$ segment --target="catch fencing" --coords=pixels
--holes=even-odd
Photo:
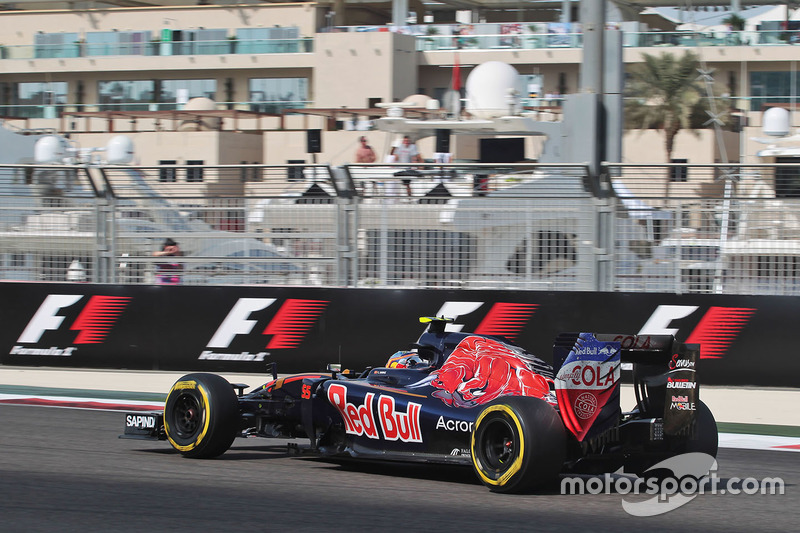
[[[591,178],[585,165],[473,164],[374,165],[239,165],[217,166],[171,165],[152,167],[90,165],[70,166],[0,165],[0,280],[152,284],[166,268],[185,285],[286,285],[336,287],[387,287],[799,295],[797,280],[800,230],[800,170],[790,165],[608,165],[599,178]],[[155,255],[168,237],[178,243],[183,254],[166,258]]]

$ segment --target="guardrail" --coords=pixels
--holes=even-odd
[[[13,127],[12,119],[34,119],[38,118],[51,119],[59,118],[76,113],[111,111],[148,111],[152,112],[179,111],[185,109],[185,104],[180,104],[175,101],[163,102],[134,101],[122,103],[102,103],[74,104],[53,102],[47,100],[66,100],[66,95],[54,95],[40,94],[41,103],[13,104],[0,104],[0,116],[10,117],[6,122],[9,127]],[[296,109],[304,109],[312,106],[312,102],[307,100],[256,100],[243,102],[215,102],[214,110],[225,110],[246,111],[274,115],[289,113]],[[75,123],[76,128],[81,124]]]
[[[588,172],[584,165],[475,164],[355,165],[333,168],[326,165],[265,165],[118,167],[97,165],[73,167],[20,165],[0,167],[0,279],[40,281],[86,281],[134,284],[155,283],[163,270],[176,270],[182,284],[262,284],[365,287],[407,287],[794,295],[800,294],[800,190],[782,177],[798,170],[794,165],[609,165],[608,198],[593,197]],[[154,256],[168,237],[181,245],[183,255],[166,259]]]
[[[630,48],[673,47],[732,46],[789,45],[800,43],[800,32],[794,31],[678,31],[674,32],[623,32],[623,46]],[[583,48],[583,33],[534,33],[522,31],[514,34],[438,35],[417,35],[417,51],[533,49]]]
[[[314,37],[309,37],[278,39],[244,39],[140,42],[136,43],[89,43],[81,41],[66,44],[0,45],[0,59],[12,60],[117,56],[179,56],[194,55],[304,53],[314,53]],[[791,45],[800,43],[800,32],[787,30],[735,31],[708,31],[645,32],[624,32],[623,47],[670,47]],[[536,49],[581,48],[583,44],[583,33],[532,33],[524,31],[512,34],[448,35],[429,34],[416,36],[418,51],[456,50]]]
[[[174,56],[240,54],[284,54],[309,53],[313,52],[314,39],[310,37],[300,37],[298,38],[270,39],[237,39],[215,40],[171,41],[156,40],[149,42],[127,43],[89,43],[80,41],[67,44],[4,45],[0,47],[0,59],[16,60],[116,56]]]

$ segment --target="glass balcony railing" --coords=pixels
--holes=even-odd
[[[309,53],[313,51],[313,38],[303,37],[287,39],[230,39],[222,41],[159,41],[132,43],[95,43],[77,42],[65,45],[10,45],[0,46],[0,59],[36,59],[116,56],[176,56],[201,55],[246,54],[301,53]]]
[[[440,50],[473,49],[487,50],[496,49],[527,49],[550,48],[582,48],[582,33],[564,33],[554,34],[517,34],[513,35],[503,34],[462,36],[458,35],[431,35],[417,36],[417,50],[422,51]]]
[[[0,116],[13,118],[50,119],[58,118],[66,114],[78,112],[121,111],[166,111],[181,110],[184,106],[175,102],[167,102],[157,103],[142,101],[131,101],[129,102],[107,102],[81,105],[73,104],[26,104],[14,105],[0,104]],[[292,109],[302,109],[310,107],[313,102],[302,100],[292,101],[283,100],[279,101],[222,102],[216,102],[216,110],[229,110],[250,111],[271,114],[291,113]]]
[[[712,32],[663,32],[625,33],[624,46],[631,47],[648,47],[681,46],[687,47],[710,46],[741,46],[764,45],[786,45],[800,43],[800,32],[786,31],[716,31]]]
[[[624,32],[623,47],[663,47],[676,46],[681,47],[726,46],[783,45],[800,44],[800,31],[750,31],[728,32]],[[417,35],[417,51],[427,51],[469,49],[489,50],[496,49],[541,49],[564,48],[581,48],[583,39],[580,33],[522,33],[513,35],[503,34],[462,36],[458,35]]]
[[[283,39],[230,39],[222,41],[159,41],[132,43],[97,43],[77,42],[64,45],[10,45],[0,46],[0,59],[31,59],[118,56],[173,56],[239,54],[310,53],[313,48],[313,37]],[[671,47],[792,45],[800,43],[800,31],[782,30],[778,31],[744,31],[732,32],[720,31],[698,32],[624,32],[623,47]],[[582,48],[582,33],[518,33],[513,34],[459,35],[416,35],[418,51],[531,49]]]

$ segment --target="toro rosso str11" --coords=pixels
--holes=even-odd
[[[244,385],[231,384],[216,374],[195,373],[184,376],[169,391],[163,412],[127,414],[125,438],[167,439],[185,457],[206,458],[222,455],[237,437],[309,438],[311,450],[326,456],[471,465],[482,482],[494,492],[511,492],[533,489],[555,480],[560,473],[595,473],[624,471],[641,473],[662,460],[685,452],[701,452],[717,456],[717,428],[712,414],[700,400],[696,374],[699,346],[679,343],[670,335],[561,334],[555,339],[552,366],[501,337],[447,331],[445,318],[422,318],[428,328],[408,351],[398,352],[382,367],[368,369],[356,377],[329,367],[329,374],[308,374],[275,379],[246,394]],[[622,363],[630,363],[637,403],[626,411],[619,405]]]

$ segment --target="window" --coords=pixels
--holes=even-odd
[[[200,167],[198,168],[194,168],[188,167],[186,170],[186,182],[192,183],[203,182],[203,170],[202,165],[204,165],[204,161],[200,160],[188,160],[187,165]]]
[[[160,168],[159,171],[159,182],[164,183],[171,183],[176,181],[176,168]],[[158,165],[176,165],[178,161],[174,160],[160,160]]]
[[[12,90],[11,103],[13,107],[9,110],[12,116],[34,118],[54,118],[56,110],[60,112],[62,106],[67,103],[68,82],[24,82],[15,84]]]
[[[670,175],[670,182],[686,182],[688,179],[688,169],[686,165],[689,161],[686,159],[671,159],[669,163],[680,164],[684,164],[681,166],[677,166],[669,167]]]
[[[296,53],[305,50],[300,50],[299,44],[299,40],[300,35],[298,27],[275,27],[271,28],[240,28],[236,30],[237,44],[236,53]]]
[[[783,72],[751,72],[750,76],[751,106],[751,110],[756,111],[763,111],[765,104],[772,103],[788,103],[797,97],[797,92],[800,87],[800,73],[787,71]]]
[[[778,157],[775,162],[779,164],[798,164],[798,166],[788,167],[775,167],[775,190],[777,198],[800,198],[800,158],[790,157]]]
[[[227,37],[227,29],[215,29],[177,30],[163,29],[161,35],[161,42],[168,45],[159,49],[161,55],[197,55],[202,54],[207,55],[228,54],[230,49]]]
[[[567,80],[566,73],[560,72],[558,76],[558,90],[559,94],[568,94]]]
[[[303,181],[304,177],[304,167],[289,167],[287,170],[287,181],[292,182],[299,182]],[[304,164],[306,160],[287,160],[287,164],[293,165],[294,164]]]
[[[193,40],[195,40],[193,53],[199,54],[210,55],[227,54],[231,53],[230,49],[230,45],[228,41],[228,29],[199,29],[194,31]]]
[[[155,96],[155,82],[152,80],[119,80],[115,81],[98,81],[99,108],[102,110],[149,110],[149,104],[156,101]]]
[[[170,110],[177,109],[179,95],[188,99],[200,97],[205,97],[215,101],[216,95],[216,80],[212,79],[188,79],[184,80],[160,80],[156,83],[158,88],[157,95],[157,102],[159,102],[159,110]]]
[[[240,170],[240,182],[257,182],[262,181],[261,169],[257,167],[242,167]],[[241,161],[240,164],[243,165],[258,165],[258,162],[249,163],[246,161]]]
[[[61,58],[78,57],[78,49],[79,33],[37,33],[34,37],[34,42],[35,48],[34,53],[34,57],[39,58]]]
[[[89,56],[120,55],[146,55],[150,47],[151,35],[151,31],[106,31],[102,32],[86,32],[86,44],[83,48],[84,55]]]
[[[285,109],[304,108],[308,100],[308,80],[304,78],[254,78],[249,80],[249,99],[251,103],[251,110],[266,113],[279,113]]]

